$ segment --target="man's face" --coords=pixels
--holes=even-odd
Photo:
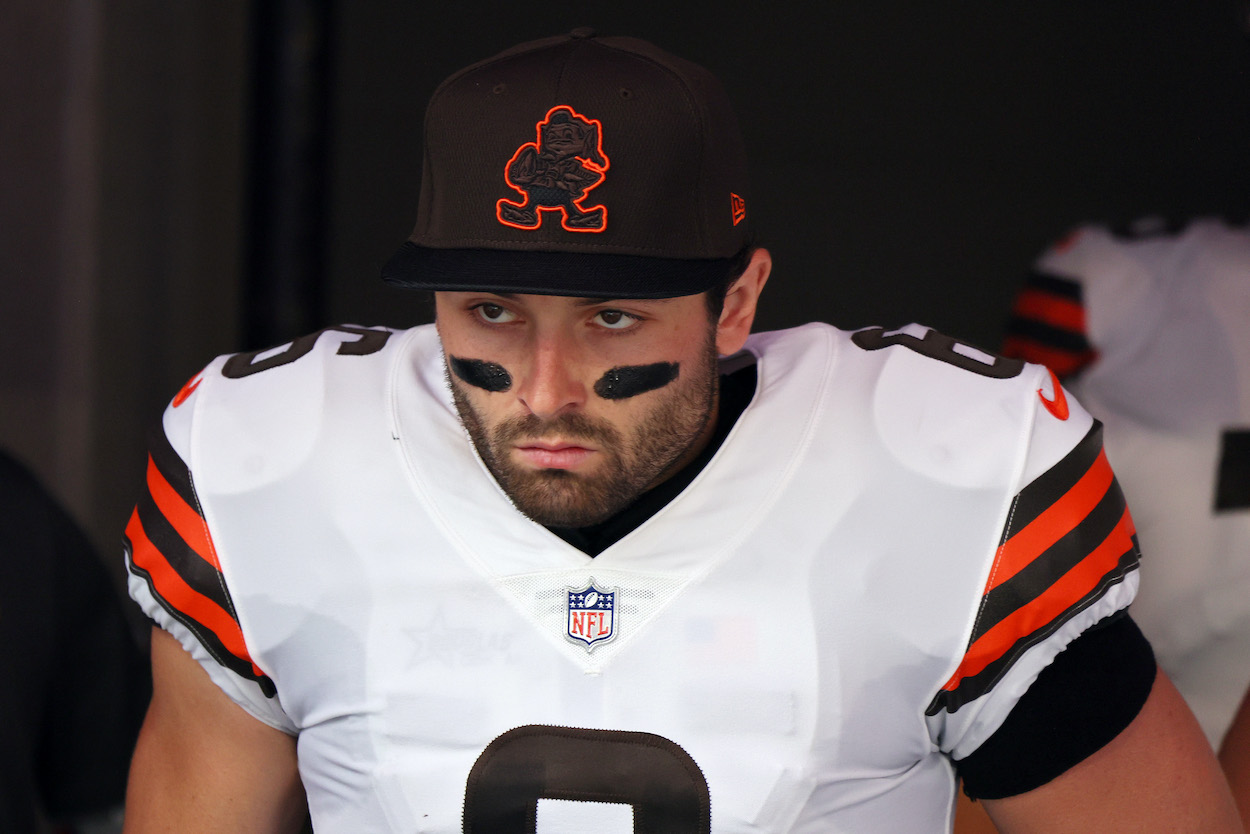
[[[716,329],[701,295],[659,300],[613,301],[556,296],[436,292],[437,323],[456,407],[482,460],[520,511],[534,520],[549,526],[579,527],[605,520],[684,465],[705,445],[713,427],[717,400]]]

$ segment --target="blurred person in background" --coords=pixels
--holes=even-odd
[[[69,515],[24,466],[0,451],[0,718],[0,830],[9,834],[109,834],[120,831],[127,768],[151,689],[148,667],[124,615],[121,598],[91,544]]]
[[[1003,354],[1048,365],[1105,427],[1104,445],[1133,513],[1146,562],[1132,614],[1153,645],[1158,660],[1188,702],[1229,775],[1244,818],[1250,813],[1250,707],[1242,708],[1237,727],[1231,728],[1250,681],[1250,228],[1244,220],[1202,217],[1179,223],[1149,217],[1122,229],[1092,223],[1076,229],[1042,255],[1016,299]]]

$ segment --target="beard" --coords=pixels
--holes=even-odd
[[[551,527],[584,527],[607,520],[674,472],[698,440],[704,437],[718,394],[718,358],[714,342],[710,337],[698,361],[669,385],[654,392],[660,400],[631,427],[619,428],[608,421],[573,412],[546,421],[532,414],[508,418],[491,427],[473,407],[457,381],[447,374],[455,405],[479,457],[518,510],[537,523]],[[547,438],[594,442],[601,459],[592,473],[584,474],[562,469],[534,469],[516,465],[508,451],[519,441]]]

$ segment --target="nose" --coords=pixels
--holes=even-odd
[[[586,402],[587,387],[578,373],[581,364],[577,356],[576,347],[570,339],[562,338],[557,334],[538,334],[533,342],[530,366],[517,388],[517,396],[526,408],[537,417],[548,420],[578,409]]]

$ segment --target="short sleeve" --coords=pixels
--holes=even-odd
[[[1089,628],[1063,650],[1037,678],[994,734],[967,757],[954,763],[967,795],[980,799],[996,799],[1021,794],[1049,782],[1105,746],[1135,719],[1151,692],[1158,670],[1150,645],[1127,612],[1120,612]]]
[[[1097,361],[1097,352],[1090,339],[1086,293],[1085,286],[1075,273],[1061,262],[1087,231],[1079,228],[1053,247],[1035,265],[1016,294],[1006,326],[1002,351],[1003,355],[1049,366],[1062,380],[1072,378]]]
[[[1032,434],[1033,459],[1070,430],[1069,422],[1084,414],[1089,429],[1060,458],[1031,475],[1035,465],[1026,465],[1023,486],[1012,498],[1002,534],[982,594],[966,650],[953,675],[935,696],[926,713],[935,742],[957,760],[967,756],[996,731],[1039,674],[1071,642],[1096,623],[1126,608],[1136,594],[1140,553],[1131,514],[1102,448],[1102,429],[1052,380],[1053,388],[1038,390],[1039,412]]]
[[[130,594],[150,618],[178,639],[185,649],[203,665],[213,680],[230,698],[263,723],[293,734],[298,730],[281,706],[273,679],[252,659],[196,492],[191,469],[176,446],[186,447],[196,400],[193,386],[189,395],[180,394],[166,412],[163,423],[150,433],[144,490],[125,530],[125,550]]]

